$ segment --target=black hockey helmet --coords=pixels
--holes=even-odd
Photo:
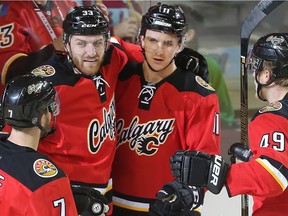
[[[164,4],[163,4],[159,2],[158,3],[148,9],[148,10],[142,17],[140,30],[139,35],[145,35],[147,29],[155,30],[175,34],[177,34],[179,38],[182,38],[185,34],[187,30],[186,20],[185,17],[184,13],[180,7],[179,6],[175,6]]]
[[[248,67],[249,72],[251,73],[255,72],[256,76],[263,68],[263,60],[271,61],[274,67],[272,73],[273,79],[278,78],[288,77],[288,33],[272,33],[264,36],[258,39],[254,45],[247,59]]]
[[[38,126],[39,128],[40,122],[40,114],[47,108],[51,111],[55,117],[59,112],[59,105],[55,98],[56,92],[51,83],[42,77],[30,74],[17,77],[8,83],[5,88],[2,98],[2,115],[5,122],[6,123],[13,127],[24,128],[28,128]]]
[[[100,9],[94,5],[92,6],[75,6],[70,9],[63,22],[64,38],[64,43],[67,43],[70,35],[104,35],[107,40],[107,43],[110,38],[109,24],[108,23]]]

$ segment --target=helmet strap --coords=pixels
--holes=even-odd
[[[41,113],[41,118],[39,117],[35,125],[36,126],[40,129],[41,133],[40,135],[40,139],[44,138],[48,135],[53,133],[55,131],[56,117],[57,113],[55,116],[53,112],[50,108],[47,107],[48,112],[46,112],[42,114]],[[50,115],[51,117],[51,121],[50,119],[49,126],[51,128],[44,128],[41,123],[42,119],[44,115]],[[53,121],[51,126],[51,124],[52,118],[53,116]]]
[[[77,68],[74,63],[72,59],[72,54],[73,56],[71,49],[71,45],[70,41],[71,39],[71,35],[69,35],[69,38],[66,44],[65,43],[65,48],[67,52],[67,58],[69,65],[70,63],[72,67],[75,74],[81,74],[81,73]],[[69,48],[68,50],[66,47],[67,45]]]
[[[52,128],[46,129],[41,125],[39,121],[36,123],[36,125],[41,131],[40,139],[42,139],[49,135],[50,134],[54,133],[55,131],[56,118],[52,113],[53,119],[54,117],[53,125],[50,127]]]

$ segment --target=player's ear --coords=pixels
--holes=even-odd
[[[44,110],[43,111],[41,115],[40,120],[41,125],[45,124],[46,118],[47,120],[47,115],[51,115],[50,114],[48,110],[48,108]]]
[[[269,69],[265,68],[263,70],[259,72],[258,79],[261,84],[265,84],[269,82],[272,78],[272,73]]]
[[[186,32],[185,36],[186,38],[186,42],[189,42],[193,40],[195,36],[195,30],[194,29],[190,29]]]
[[[264,79],[267,84],[271,79],[273,79],[273,72],[267,69],[264,69]]]
[[[144,37],[142,34],[140,37],[139,35],[141,47],[144,47],[145,46]]]
[[[70,47],[67,42],[66,44],[65,42],[64,47],[64,48],[66,52],[70,52],[71,50],[70,51]]]

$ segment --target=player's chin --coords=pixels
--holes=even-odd
[[[166,65],[165,62],[161,61],[163,62],[155,62],[157,63],[154,62],[151,64],[152,68],[157,71],[159,71],[163,70],[166,66],[167,64],[168,66],[168,62]]]
[[[92,67],[84,67],[81,71],[84,75],[91,76],[97,74],[97,73],[99,70],[99,66],[94,66]]]

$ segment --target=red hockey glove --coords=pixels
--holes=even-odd
[[[208,66],[206,60],[203,55],[192,49],[188,48],[184,48],[181,52],[177,54],[175,58],[175,62],[176,66],[183,70],[189,70],[193,72],[197,75],[199,76],[208,83],[209,81],[209,77]]]
[[[81,186],[77,185],[73,185],[71,186],[75,202],[77,209],[79,215],[84,216],[105,216],[106,214],[109,210],[108,202],[104,195],[103,195],[97,190],[90,187]]]
[[[157,194],[157,198],[155,202],[150,205],[149,212],[150,216],[190,216],[194,215],[193,210],[203,204],[204,192],[203,188],[198,188],[182,184],[176,181],[174,181],[164,185],[161,190]]]
[[[223,159],[220,155],[210,155],[202,152],[194,151],[177,151],[175,155],[170,158],[170,164],[173,176],[175,176],[177,181],[182,183],[199,187],[207,187],[208,190],[215,194],[221,193],[220,192],[225,183],[227,173],[229,166]]]

